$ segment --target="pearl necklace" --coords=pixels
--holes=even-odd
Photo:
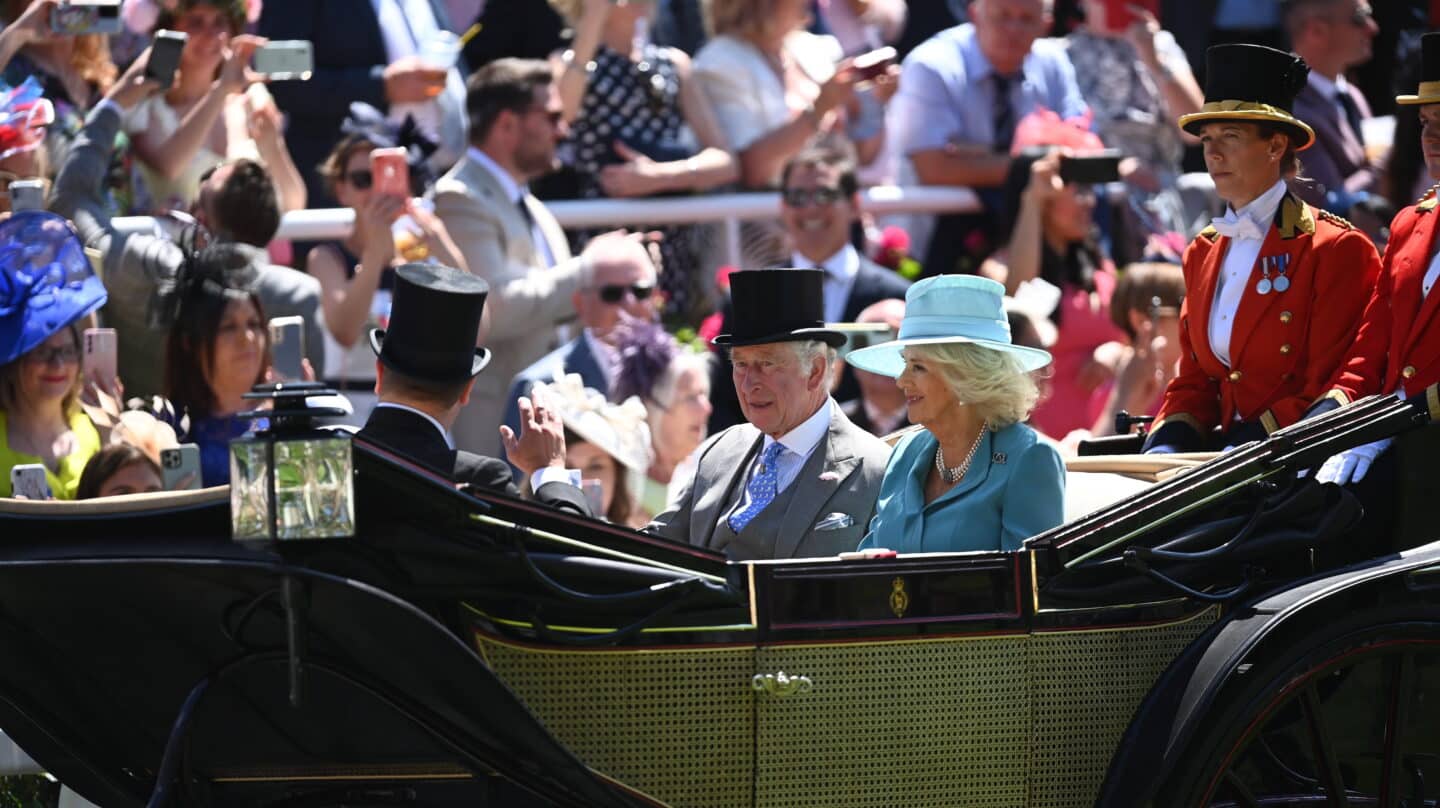
[[[961,463],[953,467],[947,467],[944,462],[943,447],[939,446],[937,440],[937,448],[935,456],[935,466],[941,477],[946,483],[952,485],[960,481],[968,470],[979,447],[988,426],[988,420],[983,422],[975,440]]]

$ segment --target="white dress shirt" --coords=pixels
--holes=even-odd
[[[1208,334],[1211,350],[1226,367],[1231,367],[1230,348],[1234,319],[1246,290],[1253,286],[1251,280],[1261,247],[1287,189],[1285,181],[1281,180],[1263,194],[1229,215],[1235,217],[1248,217],[1263,227],[1260,238],[1237,237],[1231,239],[1222,263],[1208,326]]]
[[[1440,252],[1438,252],[1431,260],[1422,281],[1422,297],[1427,297],[1436,284],[1437,279],[1440,279]]]
[[[514,177],[480,149],[470,146],[466,153],[468,157],[486,169],[499,183],[510,201],[517,206],[522,203],[532,210],[528,186],[520,184]],[[533,244],[545,268],[553,267],[556,263],[554,254],[533,213],[530,217],[530,229]],[[534,204],[540,204],[537,199]]]
[[[832,417],[832,408],[837,406],[832,399],[828,399],[806,420],[778,440],[786,448],[777,456],[777,494],[787,489],[794,481],[810,456],[826,437]],[[777,440],[765,434],[761,449],[753,461],[742,483],[740,500],[730,514],[740,513],[748,507],[750,499],[748,487],[751,479],[758,471],[763,452]]]
[[[466,90],[459,69],[453,66],[448,69],[445,87],[440,96],[433,100],[390,105],[388,118],[401,123],[407,114],[411,115],[423,130],[437,138],[440,147],[430,160],[436,167],[447,167],[455,162],[464,151],[468,126],[465,111]],[[428,0],[369,0],[378,23],[386,51],[387,64],[420,53],[424,44],[442,31]]]
[[[823,293],[825,322],[839,324],[844,316],[844,310],[860,268],[860,256],[853,246],[847,243],[841,250],[817,266],[813,261],[798,253],[792,253],[792,266],[800,268],[818,268],[824,270]]]
[[[1334,120],[1340,125],[1346,128],[1351,128],[1345,108],[1341,105],[1340,96],[1349,94],[1349,84],[1342,73],[1333,81],[1312,69],[1307,77],[1307,81],[1322,97],[1331,101]],[[1354,132],[1355,136],[1363,141],[1363,132]]]

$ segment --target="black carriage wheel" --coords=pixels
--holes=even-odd
[[[1316,629],[1302,647],[1286,658],[1259,662],[1240,673],[1201,720],[1197,733],[1176,757],[1179,762],[1151,805],[1184,808],[1360,808],[1433,808],[1440,805],[1440,623],[1430,614],[1422,622],[1393,613],[1377,612]]]

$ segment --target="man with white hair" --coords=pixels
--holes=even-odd
[[[712,437],[698,449],[695,477],[646,530],[723,553],[732,560],[817,557],[854,550],[868,527],[889,454],[888,445],[853,425],[829,395],[834,349],[844,342],[843,334],[824,328],[822,272],[816,269],[747,270],[730,275],[733,307],[732,332],[715,337],[715,345],[731,350],[734,383],[746,421]]]
[[[580,335],[548,354],[516,374],[510,387],[503,422],[518,434],[521,418],[518,402],[536,382],[552,382],[570,374],[579,374],[585,386],[609,395],[619,371],[620,357],[613,343],[616,327],[627,317],[650,321],[656,317],[656,269],[645,245],[633,238],[616,234],[604,234],[592,240],[581,255],[580,284],[570,297],[580,324]]]

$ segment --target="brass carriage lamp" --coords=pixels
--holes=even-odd
[[[241,417],[266,420],[265,428],[230,443],[232,539],[238,542],[347,538],[355,535],[352,442],[348,431],[319,429],[317,419],[347,413],[344,409],[313,402],[309,399],[336,395],[322,384],[312,382],[259,385],[245,398],[271,400],[273,407],[246,412]]]

